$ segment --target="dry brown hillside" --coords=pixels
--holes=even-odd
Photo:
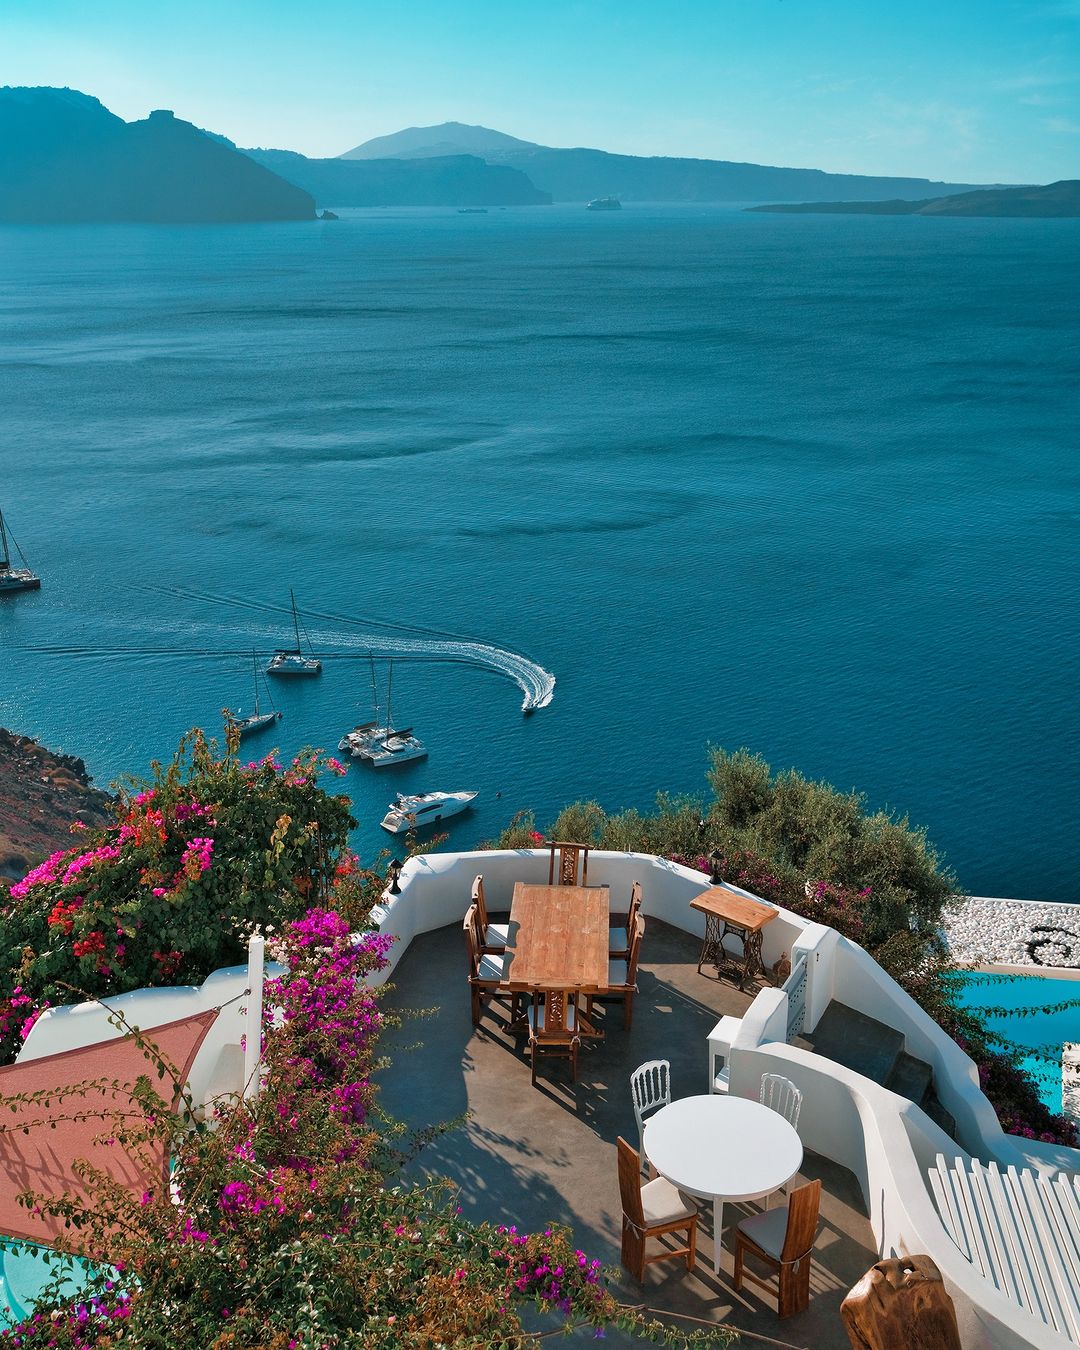
[[[77,819],[93,827],[111,820],[109,794],[93,787],[82,759],[52,753],[32,739],[0,728],[0,878],[19,879],[27,869],[49,853],[73,844],[69,826]]]

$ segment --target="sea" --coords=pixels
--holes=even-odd
[[[244,744],[245,758],[336,744],[379,703],[428,744],[428,759],[382,772],[354,763],[346,779],[366,860],[400,845],[377,826],[396,791],[476,789],[475,809],[447,825],[452,848],[494,837],[519,809],[532,809],[541,830],[575,798],[648,811],[658,793],[705,795],[708,746],[749,747],[773,764],[853,790],[919,825],[972,894],[1080,901],[1080,221],[755,215],[731,207],[627,205],[620,213],[557,208],[351,211],[331,222],[211,227],[92,226],[0,228],[0,510],[44,586],[0,601],[0,723],[82,757],[100,785],[166,757],[190,726],[221,734],[221,708],[253,706],[253,662],[291,641],[290,588],[324,670],[320,679],[272,685],[282,721]]]

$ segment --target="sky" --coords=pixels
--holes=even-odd
[[[190,0],[165,6],[150,0],[0,0],[0,82],[16,85],[66,85],[92,94],[128,121],[160,106],[246,146],[273,146],[326,157],[402,127],[453,120],[483,124],[542,144],[591,146],[623,153],[685,155],[849,172],[920,176],[959,182],[1045,182],[1080,175],[1080,0],[530,0],[419,0],[373,3],[369,0]]]

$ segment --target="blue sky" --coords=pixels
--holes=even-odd
[[[161,5],[151,0],[1,0],[0,76],[6,83],[69,85],[93,94],[129,121],[162,106],[246,145],[278,146],[314,155],[335,155],[374,135],[444,120],[479,122],[546,145],[590,145],[626,153],[691,155],[867,173],[911,174],[958,181],[1043,181],[1080,175],[1080,0],[606,0],[413,0],[374,4],[367,0],[220,0]]]

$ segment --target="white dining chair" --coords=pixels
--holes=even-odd
[[[654,1060],[641,1065],[631,1074],[630,1081],[635,1115],[639,1136],[639,1153],[644,1156],[643,1134],[646,1115],[659,1108],[669,1105],[671,1101],[670,1065],[668,1060]]]
[[[759,1102],[784,1117],[793,1128],[797,1130],[802,1101],[801,1091],[788,1079],[782,1075],[767,1073],[761,1077]]]

